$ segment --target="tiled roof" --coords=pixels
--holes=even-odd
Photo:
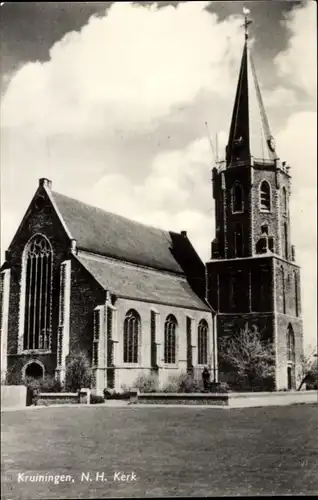
[[[195,293],[184,276],[141,267],[105,257],[93,255],[83,251],[79,251],[76,257],[79,261],[104,289],[109,291],[117,296],[158,303],[177,306],[205,311],[210,311],[209,307]]]
[[[72,237],[77,240],[78,248],[95,253],[108,256],[122,260],[172,272],[183,273],[183,270],[173,254],[173,249],[177,242],[178,247],[182,246],[182,252],[191,253],[194,258],[200,260],[188,239],[178,234],[151,227],[89,205],[56,192],[52,191],[53,198]]]

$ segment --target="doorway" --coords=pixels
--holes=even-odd
[[[37,379],[42,379],[44,374],[44,370],[42,364],[39,364],[41,363],[35,361],[28,364],[25,369],[25,377]]]
[[[287,380],[288,390],[292,390],[295,389],[295,372],[294,365],[287,367]]]

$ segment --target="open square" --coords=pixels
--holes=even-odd
[[[67,498],[147,497],[294,494],[318,494],[318,405],[294,405],[296,406],[246,409],[168,408],[107,407],[57,408],[14,411],[5,412],[2,416],[2,466],[3,476],[2,483],[3,497],[7,499]],[[73,481],[49,482],[30,482],[25,477],[38,475],[70,476]]]

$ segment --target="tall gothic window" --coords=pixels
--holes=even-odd
[[[242,224],[240,223],[236,223],[234,227],[234,253],[235,257],[242,257],[243,255],[243,233]]]
[[[244,202],[243,189],[241,185],[237,182],[236,181],[232,189],[232,209],[233,213],[240,213],[244,211]]]
[[[2,334],[2,321],[3,307],[4,283],[4,277],[5,275],[3,271],[0,275],[0,324],[1,336]]]
[[[198,364],[207,364],[208,359],[208,325],[206,321],[207,320],[202,319],[199,324],[198,327]]]
[[[193,367],[192,345],[192,320],[191,318],[187,316],[186,319],[186,326],[187,346],[187,368],[188,372],[192,371]]]
[[[47,238],[38,234],[31,238],[25,249],[24,256],[25,275],[26,279],[25,304],[24,331],[24,349],[50,349],[51,337],[51,325],[52,291],[53,254],[51,245]]]
[[[124,322],[124,363],[138,363],[138,349],[140,330],[140,316],[136,311],[132,309],[127,312]]]
[[[151,366],[156,368],[157,364],[157,354],[156,333],[156,315],[155,311],[151,310],[150,315],[150,321],[151,341]]]
[[[287,331],[287,360],[293,363],[295,363],[295,338],[292,326],[289,324]]]
[[[97,367],[99,363],[99,350],[100,328],[100,311],[99,309],[95,309],[93,313],[93,342],[92,359],[92,363],[94,367]]]
[[[177,322],[176,318],[172,315],[168,315],[165,322],[164,355],[165,363],[170,364],[176,364],[176,336]]]
[[[269,183],[267,181],[263,181],[261,184],[260,189],[260,207],[261,211],[270,211],[271,209],[271,192]]]
[[[283,187],[281,193],[282,206],[282,210],[284,215],[287,215],[288,205],[287,196],[287,192],[285,187]]]
[[[286,299],[285,280],[285,273],[283,267],[281,267],[280,270],[281,291],[282,297],[282,309],[284,314],[286,314]]]
[[[298,276],[296,271],[294,271],[293,276],[294,274],[294,278],[295,296],[295,316],[298,317],[299,315],[299,303],[298,280]]]
[[[288,232],[287,223],[285,222],[283,226],[283,230],[284,248],[284,257],[287,261],[288,259]]]

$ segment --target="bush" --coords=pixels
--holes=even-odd
[[[90,404],[99,404],[104,403],[104,397],[99,395],[93,394],[91,394],[90,399]]]
[[[24,382],[27,387],[37,391],[38,392],[44,392],[57,393],[61,392],[63,388],[59,380],[56,379],[52,376],[47,375],[42,379],[35,379],[31,377],[27,377]]]
[[[141,393],[148,393],[157,392],[159,387],[158,382],[158,378],[156,375],[152,374],[142,374],[137,377],[137,378],[133,385],[133,387],[138,389]]]
[[[116,391],[115,389],[105,388],[103,392],[104,396],[104,400],[105,399],[126,400],[130,398],[130,393],[129,389],[124,389],[126,390],[121,389],[120,391]]]
[[[66,388],[71,391],[75,392],[83,388],[90,388],[92,379],[90,364],[86,354],[81,351],[79,351],[72,354],[68,357],[66,365],[65,384]]]
[[[167,383],[162,388],[162,392],[170,393],[198,393],[203,392],[203,383],[200,379],[190,375],[186,373],[182,373],[170,376]]]
[[[229,384],[226,382],[220,382],[215,384],[215,391],[218,393],[225,393],[229,392],[230,388]],[[211,389],[213,393],[213,389],[211,387]]]

